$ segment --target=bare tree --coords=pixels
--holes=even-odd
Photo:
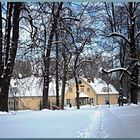
[[[139,9],[139,4],[135,2],[128,2],[130,3],[125,4],[127,3],[123,4],[125,5],[125,10],[126,10],[129,23],[128,34],[126,35],[122,33],[116,31],[111,33],[110,34],[108,37],[119,37],[124,40],[128,44],[127,48],[129,49],[130,58],[130,62],[128,66],[129,70],[129,75],[131,79],[130,89],[131,97],[131,102],[135,104],[137,104],[137,97],[138,81],[138,75],[139,71],[138,62],[138,55],[137,53],[138,47],[136,43],[137,40],[140,33],[136,31],[136,18],[138,17],[137,12]],[[126,72],[127,71],[123,69],[119,69],[120,70],[124,72]],[[114,72],[114,70],[112,71],[110,71],[110,72]],[[109,71],[108,70],[107,74],[109,72]],[[115,71],[118,71],[118,68],[117,70]]]
[[[14,66],[15,59],[17,51],[19,35],[19,21],[20,13],[22,5],[23,4],[19,2],[18,4],[17,2],[13,3],[11,2],[10,4],[8,1],[7,6],[7,16],[5,20],[6,21],[6,25],[5,38],[2,34],[2,25],[1,25],[0,29],[1,35],[1,45],[0,43],[1,50],[2,50],[6,49],[4,54],[1,51],[1,55],[0,57],[3,58],[1,65],[1,69],[2,71],[0,77],[0,110],[3,111],[8,111],[8,98],[9,86],[13,70]],[[1,3],[1,8],[0,15],[2,16],[2,4]],[[0,19],[1,24],[2,24],[2,17],[1,20]],[[11,29],[11,25],[12,23],[13,27]],[[5,46],[4,44],[6,44],[6,48],[3,47]],[[5,43],[3,44],[3,39]],[[12,36],[12,38],[9,37]],[[3,65],[5,66],[2,66]]]
[[[56,3],[54,2],[52,6],[52,26],[50,32],[50,33],[47,44],[47,48],[45,56],[44,69],[45,70],[44,73],[44,79],[43,94],[43,108],[47,108],[48,106],[48,98],[49,82],[49,76],[50,60],[50,56],[52,45],[53,39],[56,31],[59,18],[61,9],[62,9],[63,3],[64,2]]]

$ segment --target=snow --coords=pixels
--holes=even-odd
[[[104,80],[94,78],[94,84],[93,82],[91,83],[90,84],[97,93],[101,92],[102,88],[104,87],[108,87],[108,85],[104,82],[106,81],[102,81]]]
[[[33,76],[32,76],[30,77],[29,77],[21,79],[11,79],[10,86],[11,84],[10,93],[11,93],[10,95],[11,97],[14,93],[15,96],[21,96],[19,97],[24,96],[42,96],[42,88],[43,90],[42,84],[42,80],[41,78],[37,78]],[[17,92],[15,92],[15,90],[17,87]]]
[[[68,108],[68,107],[63,110],[56,110],[54,111],[45,109],[40,111],[33,111],[29,110],[23,111],[13,111],[8,113],[4,112],[0,112],[0,138],[139,138],[140,136],[139,129],[140,131],[140,105],[130,104],[132,105],[127,105],[119,107],[118,105],[114,105],[109,108],[109,105],[89,106],[91,105],[81,106],[81,110],[77,110],[76,107]]]
[[[21,73],[18,74],[20,79],[21,77],[22,79],[22,74]]]
[[[123,71],[130,75],[131,77],[132,74],[129,70],[128,72],[128,67],[126,68],[120,68],[122,67],[118,68],[111,69],[107,71],[106,69],[100,68],[99,72],[102,73],[103,72],[107,73],[111,73],[119,71]]]
[[[19,97],[28,96],[42,96],[43,90],[43,79],[40,77],[31,76],[31,77],[24,78],[20,79],[11,79],[10,86],[10,93],[9,97],[15,96]],[[108,93],[104,92],[102,92],[103,87],[108,87],[107,83],[101,79],[99,78],[94,78],[94,82],[88,83],[87,80],[86,78],[79,77],[83,80],[86,81],[94,90],[98,94],[109,94]],[[56,88],[55,79],[52,78],[51,82],[49,84],[49,96],[56,96]],[[69,88],[70,86],[71,88],[74,83],[75,82],[74,79],[70,79],[67,83],[65,89],[65,94]],[[109,84],[109,88],[111,88],[112,92],[109,92],[110,95],[111,94],[119,94],[113,86],[114,85]],[[59,95],[61,95],[62,83],[59,83]],[[83,93],[80,95],[85,97],[87,95],[82,95]]]
[[[80,92],[79,97],[89,97],[89,96],[82,92]]]
[[[0,115],[7,114],[9,113],[6,112],[0,112]]]
[[[109,94],[107,93],[109,92],[104,92],[102,91],[104,87],[105,88],[110,88],[111,90],[109,93],[110,94],[119,94],[119,93],[115,88],[113,85],[109,84],[109,85],[103,80],[99,78],[94,78],[94,82],[90,81],[92,82],[88,83],[93,89],[96,93],[97,94]],[[83,80],[87,82],[87,79],[86,78],[82,78]]]
[[[21,79],[11,79],[10,86],[11,84],[10,91],[10,95],[9,95],[10,97],[14,95],[15,96],[19,97],[28,96],[42,96],[43,90],[43,79],[40,77],[30,76],[32,77],[29,77]],[[56,86],[55,81],[53,78],[49,84],[49,96],[56,96]],[[61,95],[61,87],[62,87],[60,84],[59,91],[59,95]],[[65,90],[69,90],[68,89],[67,85]]]

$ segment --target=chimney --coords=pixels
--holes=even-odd
[[[90,83],[91,83],[91,78],[87,78],[87,82]]]
[[[92,75],[91,80],[94,84],[94,76],[93,77]]]

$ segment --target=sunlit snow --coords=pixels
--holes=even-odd
[[[29,110],[23,111],[12,111],[8,113],[4,112],[0,112],[0,137],[3,138],[139,138],[140,136],[139,129],[140,131],[140,105],[127,105],[120,107],[116,105],[110,107],[107,105],[101,106],[92,106],[88,105],[86,106],[82,106],[80,110],[77,110],[76,107],[69,108],[65,108],[65,110],[57,110],[53,111],[51,110],[33,111]]]

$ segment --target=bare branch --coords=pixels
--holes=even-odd
[[[138,85],[137,85],[139,89],[140,87],[139,83]]]
[[[125,71],[123,71],[120,76],[119,79],[121,81],[125,73]],[[125,69],[128,70],[128,68],[129,68],[131,64]]]
[[[6,20],[3,16],[2,19],[6,22],[7,22],[7,18]]]
[[[140,34],[140,30],[135,37],[135,41],[139,36]]]
[[[129,45],[130,43],[129,39],[128,39],[122,34],[115,32],[111,33],[106,37],[111,37],[115,36],[123,38]]]
[[[71,19],[76,21],[80,21],[81,20],[74,17],[63,17],[60,19]]]
[[[62,27],[58,28],[57,27],[56,32],[57,30],[61,30],[65,31],[70,34],[71,37],[74,44],[75,40],[73,34],[74,33],[71,33],[68,29],[64,28],[60,28]]]
[[[92,60],[83,60],[78,63],[80,64],[77,64],[77,67],[79,67],[82,63],[87,62],[91,62],[91,63],[95,62],[95,61],[98,57],[99,56],[102,54],[100,53],[96,55],[96,57]]]
[[[52,45],[55,44],[62,44],[62,41],[54,41],[53,40]]]
[[[115,72],[122,71],[126,73],[130,76],[132,75],[130,71],[128,71],[128,68],[117,68],[106,71],[108,70],[102,68],[98,71],[101,73],[103,73],[107,74]]]
[[[24,27],[20,26],[20,28],[28,32],[29,33],[31,33],[31,31],[30,31]]]

